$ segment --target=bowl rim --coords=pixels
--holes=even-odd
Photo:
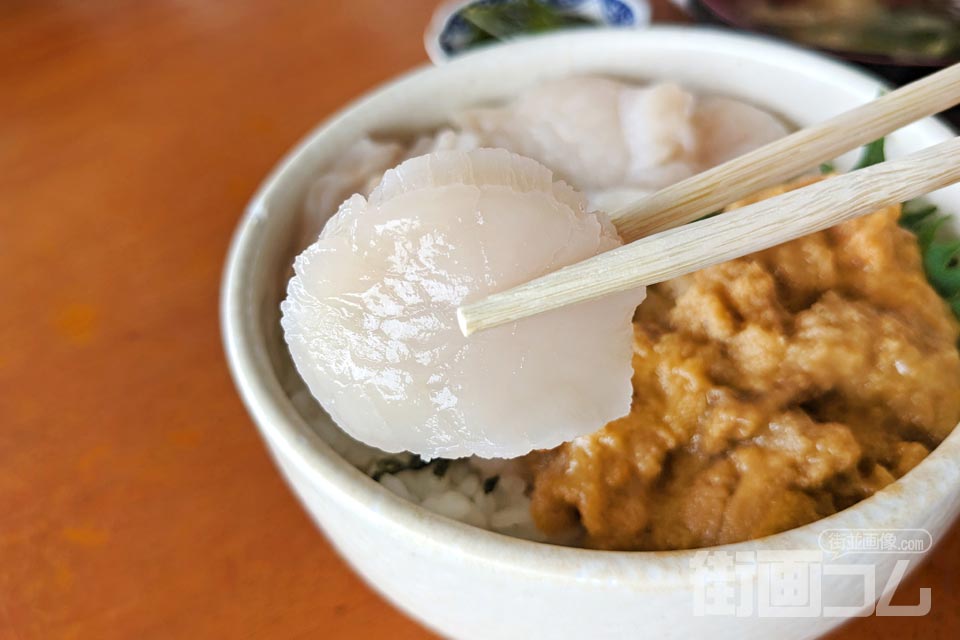
[[[705,549],[739,551],[808,549],[823,531],[847,524],[874,525],[883,514],[948,496],[955,488],[936,481],[943,468],[954,468],[960,458],[960,429],[956,429],[913,470],[873,496],[835,514],[787,531],[734,544],[678,551],[610,551],[561,546],[525,540],[468,525],[434,513],[397,496],[348,463],[305,422],[281,387],[275,370],[265,354],[265,338],[257,327],[259,316],[249,313],[247,282],[265,232],[266,200],[278,187],[281,177],[296,170],[305,152],[351,112],[438,69],[428,63],[380,85],[343,107],[305,135],[274,167],[252,197],[233,235],[223,273],[220,304],[221,332],[228,365],[242,401],[275,456],[292,465],[309,480],[311,486],[353,512],[369,526],[392,528],[392,535],[417,545],[436,546],[483,564],[562,581],[579,582],[590,579],[604,585],[630,583],[632,588],[684,588],[694,579],[690,561]],[[888,85],[866,72],[818,53],[760,35],[735,33],[714,28],[657,25],[641,31],[582,31],[525,38],[463,54],[440,68],[463,66],[506,55],[522,55],[525,51],[587,45],[594,39],[646,40],[705,52],[743,53],[744,47],[782,65],[786,73],[810,66],[872,96]],[[931,135],[947,137],[955,134],[938,118],[923,121]],[[579,571],[588,562],[596,571]]]

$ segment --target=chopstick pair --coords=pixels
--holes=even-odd
[[[685,225],[763,188],[782,183],[821,163],[886,135],[918,119],[936,114],[960,102],[960,63],[947,68],[826,121],[801,130],[740,157],[661,190],[610,215],[626,245],[461,307],[456,314],[464,336],[535,314],[640,286],[653,284],[770,247],[950,185],[960,181],[960,138],[955,138],[897,160],[889,161],[826,180],[714,217]]]

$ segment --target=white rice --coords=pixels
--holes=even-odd
[[[415,459],[411,454],[389,454],[354,440],[333,424],[303,384],[289,359],[285,358],[287,369],[283,383],[295,407],[302,416],[333,449],[351,464],[372,477],[394,494],[440,515],[475,526],[517,537],[539,541],[550,541],[535,526],[531,516],[527,484],[518,472],[514,461],[471,458],[455,460],[435,460],[430,463],[418,462],[414,464],[421,467],[407,469]],[[385,471],[392,463],[402,470]]]

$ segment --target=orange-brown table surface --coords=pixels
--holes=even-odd
[[[231,384],[222,355],[217,320],[218,285],[228,240],[245,202],[272,164],[304,132],[348,100],[398,72],[425,61],[420,35],[434,4],[429,0],[6,0],[0,4],[0,558],[0,639],[269,638],[424,638],[428,633],[380,599],[353,574],[315,530],[274,469]],[[922,619],[860,619],[846,626],[837,638],[960,638],[960,528],[954,528],[894,601],[910,602],[920,586],[933,587],[933,613]],[[675,15],[661,3],[658,17]]]

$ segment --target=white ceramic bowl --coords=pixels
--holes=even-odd
[[[802,126],[875,98],[882,85],[866,74],[818,55],[759,38],[690,28],[660,27],[640,32],[584,32],[535,38],[468,54],[444,66],[416,70],[352,104],[312,133],[280,163],[253,199],[238,228],[226,267],[222,295],[222,323],[227,355],[239,391],[285,477],[332,543],[368,582],[399,607],[439,632],[457,638],[602,638],[625,637],[684,638],[812,638],[843,622],[841,618],[698,617],[693,614],[697,575],[691,564],[695,552],[602,552],[531,543],[467,526],[428,512],[397,497],[343,461],[297,413],[277,379],[288,358],[278,338],[277,308],[296,242],[295,231],[308,183],[356,139],[368,132],[406,132],[437,127],[451,113],[468,105],[504,99],[543,79],[580,73],[605,73],[639,80],[670,79],[709,93],[728,94],[765,107]],[[915,470],[877,495],[831,517],[775,536],[724,547],[728,550],[818,550],[818,534],[829,528],[926,528],[936,541],[960,509],[960,433],[958,429]],[[903,129],[888,140],[889,155],[897,156],[948,138],[952,132],[937,120],[927,120]],[[862,592],[862,577],[844,576],[824,583],[823,604],[850,604],[850,593]],[[852,554],[841,561],[875,565],[878,595],[899,556]],[[940,191],[934,198],[949,211],[960,211],[960,189]]]

